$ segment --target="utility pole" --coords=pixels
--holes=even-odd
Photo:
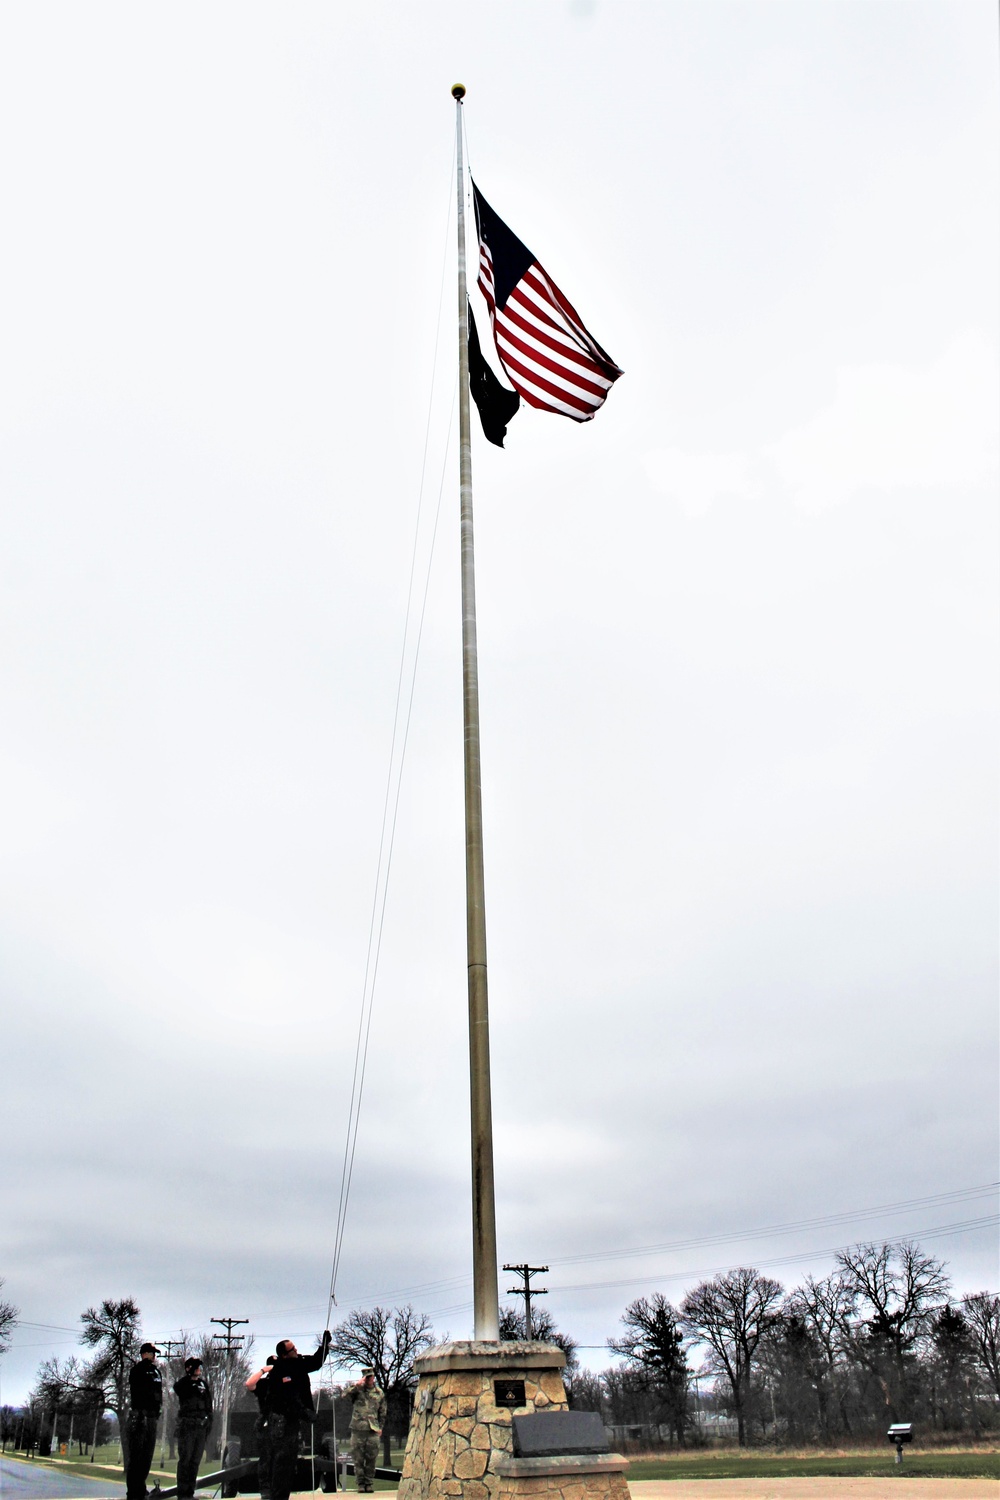
[[[220,1462],[225,1468],[228,1439],[231,1360],[233,1348],[238,1348],[243,1344],[245,1336],[232,1334],[233,1327],[242,1324],[248,1324],[249,1320],[245,1318],[222,1317],[209,1320],[224,1327],[226,1331],[224,1335],[213,1335],[213,1341],[220,1345],[224,1344],[226,1359],[224,1380],[222,1422],[220,1438]]]
[[[91,1445],[90,1462],[94,1464],[100,1420],[103,1414],[104,1390],[100,1387],[82,1387],[86,1391],[90,1391],[95,1397],[95,1407],[94,1424]]]
[[[166,1466],[167,1454],[164,1450],[168,1448],[168,1428],[169,1424],[168,1413],[170,1394],[169,1390],[164,1392],[163,1409],[163,1429],[161,1437],[161,1470]],[[169,1365],[170,1360],[177,1357],[186,1347],[186,1339],[175,1340],[165,1339],[160,1341],[159,1348]]]
[[[509,1295],[523,1296],[525,1304],[525,1328],[526,1340],[530,1342],[534,1336],[531,1317],[531,1296],[548,1295],[547,1289],[531,1287],[530,1280],[533,1275],[549,1271],[549,1266],[532,1267],[526,1264],[504,1264],[503,1269],[522,1276],[522,1286],[507,1289]]]

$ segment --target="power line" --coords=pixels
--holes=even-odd
[[[551,1289],[554,1293],[640,1287],[669,1281],[691,1281],[729,1271],[733,1268],[731,1263],[674,1272],[647,1272],[634,1277],[614,1280],[561,1285]],[[913,1238],[932,1239],[994,1226],[1000,1223],[1000,1215],[994,1214],[944,1225],[921,1228],[899,1238]],[[856,1241],[846,1244],[776,1257],[754,1259],[758,1268],[771,1268],[830,1258],[852,1248]],[[472,1303],[466,1302],[430,1310],[432,1316],[441,1317],[467,1311]]]
[[[625,1247],[554,1258],[551,1263],[557,1267],[690,1249],[760,1236],[791,1233],[810,1228],[830,1227],[879,1214],[901,1213],[917,1207],[942,1206],[993,1194],[1000,1190],[1000,1183],[993,1182],[966,1189],[959,1189],[929,1196],[882,1205],[863,1210],[856,1210],[764,1226],[757,1229],[732,1232],[724,1232],[683,1240],[636,1247]]]
[[[994,1194],[1000,1189],[1000,1183],[993,1182],[870,1207],[747,1229],[723,1232],[671,1242],[635,1247],[624,1247],[553,1258],[550,1263],[553,1268],[676,1251],[706,1248],[719,1244],[749,1240],[774,1234],[786,1234],[816,1228],[831,1227],[884,1214],[896,1214],[919,1208],[950,1205]],[[405,1296],[445,1292],[469,1284],[470,1276],[463,1275],[389,1290],[383,1289],[361,1293],[343,1303],[345,1307],[361,1306]],[[458,1304],[441,1310],[446,1313],[461,1311],[466,1304]],[[932,1229],[913,1232],[930,1234]],[[647,1276],[630,1280],[654,1279]],[[823,1251],[817,1254],[835,1253]]]
[[[553,1289],[556,1291],[578,1291],[611,1289],[666,1281],[689,1280],[726,1272],[732,1268],[732,1262],[724,1265],[674,1272],[647,1273],[643,1275],[615,1280],[562,1285]],[[974,1219],[913,1231],[899,1238],[930,1238],[968,1232],[1000,1224],[1000,1215],[993,1214]],[[830,1257],[851,1249],[857,1241],[828,1248],[757,1260],[758,1266],[771,1267]]]

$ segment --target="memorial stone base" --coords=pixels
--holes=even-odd
[[[497,1494],[502,1500],[629,1500],[629,1492],[625,1474],[628,1460],[616,1454],[529,1458],[501,1457],[497,1463],[497,1472],[501,1480]]]
[[[418,1386],[397,1500],[546,1500],[628,1500],[624,1460],[616,1455],[519,1458],[513,1457],[512,1415],[568,1409],[562,1375],[566,1357],[557,1346],[540,1342],[504,1343],[461,1341],[432,1347],[417,1359]]]

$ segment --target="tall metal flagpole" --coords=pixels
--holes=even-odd
[[[456,103],[459,356],[461,566],[463,630],[463,669],[468,979],[470,1050],[474,1305],[474,1335],[477,1340],[498,1341],[499,1325],[489,1040],[476,616],[468,344],[468,306],[465,239],[465,205],[462,110],[465,87],[457,83],[451,90]]]

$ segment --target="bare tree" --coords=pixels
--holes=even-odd
[[[976,1378],[973,1335],[970,1324],[959,1308],[946,1304],[933,1319],[930,1330],[932,1357],[930,1361],[930,1406],[932,1422],[945,1430],[962,1431],[976,1424]]]
[[[222,1457],[222,1414],[227,1401],[229,1411],[255,1408],[255,1400],[246,1392],[245,1384],[256,1366],[251,1356],[255,1339],[251,1334],[243,1344],[233,1347],[227,1360],[225,1344],[221,1336],[204,1334],[188,1352],[185,1344],[185,1358],[189,1352],[201,1361],[204,1374],[212,1390],[215,1418],[207,1445],[210,1456]]]
[[[682,1322],[691,1335],[709,1346],[711,1366],[728,1381],[738,1428],[738,1440],[741,1447],[747,1444],[747,1417],[750,1401],[753,1366],[762,1338],[775,1325],[783,1293],[781,1285],[752,1269],[741,1267],[702,1283],[686,1296],[680,1308]]]
[[[676,1311],[662,1293],[656,1292],[651,1298],[641,1297],[629,1304],[621,1318],[626,1333],[621,1337],[608,1339],[607,1349],[623,1358],[631,1368],[641,1375],[659,1408],[658,1417],[668,1424],[677,1442],[683,1442],[687,1425],[688,1391],[688,1369],[683,1337]]]
[[[651,1402],[647,1383],[641,1371],[629,1366],[623,1367],[610,1367],[604,1371],[600,1378],[605,1400],[602,1409],[602,1417],[607,1413],[611,1425],[619,1427],[652,1422]]]
[[[17,1324],[19,1316],[19,1309],[12,1303],[0,1299],[0,1356],[10,1347],[10,1337]],[[0,1289],[4,1284],[4,1279],[0,1277]]]
[[[102,1424],[106,1411],[110,1408],[113,1394],[113,1386],[102,1354],[98,1354],[81,1368],[81,1390],[84,1408],[81,1414],[81,1420],[85,1421],[89,1434],[88,1442],[96,1449],[102,1429]],[[95,1461],[92,1450],[91,1462]]]
[[[58,1439],[57,1426],[60,1413],[67,1419],[71,1428],[74,1420],[84,1414],[90,1402],[85,1370],[75,1355],[61,1362],[57,1357],[46,1359],[40,1364],[32,1397],[41,1409],[48,1409],[51,1415],[51,1440],[54,1444]]]
[[[88,1368],[90,1382],[104,1391],[106,1405],[115,1412],[121,1434],[123,1462],[128,1463],[128,1437],[126,1417],[129,1393],[129,1372],[137,1357],[141,1338],[140,1309],[132,1297],[119,1300],[105,1299],[97,1309],[90,1307],[80,1316],[83,1327],[81,1343],[98,1351]]]
[[[570,1389],[570,1404],[574,1409],[597,1412],[604,1416],[607,1409],[606,1393],[602,1376],[585,1368],[574,1375]]]
[[[811,1371],[814,1385],[820,1435],[828,1442],[837,1427],[850,1432],[850,1420],[846,1400],[849,1381],[849,1369],[845,1356],[842,1329],[843,1320],[849,1317],[853,1306],[853,1296],[842,1274],[835,1274],[817,1281],[810,1276],[790,1294],[785,1308],[786,1316],[799,1319],[811,1343],[813,1355]]]
[[[951,1284],[942,1261],[925,1254],[914,1241],[881,1244],[863,1243],[839,1253],[836,1258],[851,1298],[851,1310],[861,1317],[841,1317],[841,1332],[855,1357],[877,1381],[892,1421],[905,1419],[904,1412],[913,1403],[917,1381],[916,1357],[930,1330],[932,1319],[946,1302]]]
[[[1000,1296],[983,1291],[963,1298],[962,1306],[970,1329],[977,1360],[996,1396],[1000,1400]]]
[[[578,1367],[577,1344],[573,1338],[561,1332],[547,1308],[532,1311],[532,1337],[536,1340],[555,1344],[566,1356],[565,1376],[569,1378]],[[526,1340],[526,1322],[524,1312],[505,1305],[499,1311],[499,1337],[501,1342],[519,1342]]]
[[[410,1412],[410,1393],[416,1382],[414,1362],[418,1355],[433,1342],[432,1324],[425,1314],[417,1315],[408,1304],[401,1308],[376,1307],[352,1312],[345,1321],[332,1330],[331,1352],[335,1367],[370,1366],[374,1369],[377,1383],[386,1394],[388,1414],[383,1431],[383,1462],[389,1467],[391,1431],[406,1436]]]

